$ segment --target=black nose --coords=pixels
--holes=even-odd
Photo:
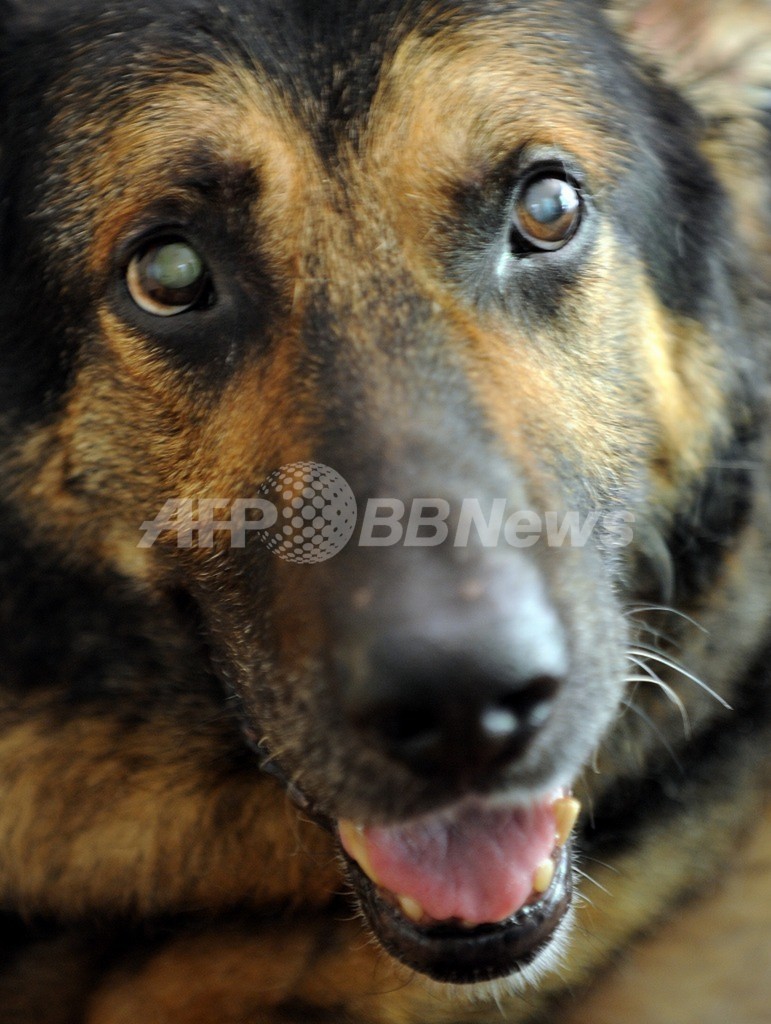
[[[566,645],[560,622],[547,597],[544,586],[531,567],[515,566],[513,570],[498,572],[481,587],[462,583],[425,591],[420,584],[408,591],[400,623],[378,631],[360,644],[349,664],[348,684],[344,689],[344,708],[351,723],[368,740],[424,778],[440,778],[463,786],[479,784],[502,766],[517,760],[549,719],[567,669]]]
[[[414,636],[405,637],[385,636],[372,650],[373,677],[378,690],[355,709],[359,727],[375,732],[391,756],[404,762],[417,773],[473,780],[520,756],[531,739],[550,716],[560,680],[546,671],[520,678],[515,665],[492,661],[487,650],[442,650]]]

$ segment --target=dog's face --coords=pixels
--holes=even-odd
[[[214,672],[242,704],[245,727],[309,808],[337,831],[372,926],[396,957],[439,979],[465,982],[508,974],[532,960],[560,929],[569,901],[569,797],[625,696],[628,600],[646,593],[641,566],[692,516],[693,483],[730,440],[745,409],[727,350],[742,330],[730,287],[733,225],[722,186],[699,149],[697,116],[663,84],[639,70],[593,2],[546,0],[512,4],[405,1],[351,6],[236,3],[157,4],[150,15],[119,2],[92,16],[53,11],[20,27],[19,68],[46,81],[41,108],[27,111],[20,90],[5,117],[28,125],[23,151],[4,154],[5,188],[19,198],[4,211],[4,267],[3,326],[11,368],[6,387],[17,490],[40,514],[27,528],[72,557],[118,572],[142,593],[185,592],[196,611]],[[280,466],[306,461],[329,465],[348,482],[358,502],[438,500],[448,507],[446,542],[349,546],[323,564],[291,564],[254,539],[240,549],[219,532],[210,546],[180,547],[174,529],[142,548],[139,528],[171,499],[249,499]],[[633,543],[617,548],[594,532],[581,543],[485,543],[476,525],[456,544],[465,502],[476,501],[486,522],[500,498],[510,515],[629,515]],[[44,535],[53,508],[59,536]]]

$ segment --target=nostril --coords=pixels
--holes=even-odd
[[[379,711],[376,725],[380,733],[393,745],[416,747],[423,741],[432,740],[439,726],[437,712],[428,706],[404,704],[387,704]]]
[[[373,741],[382,743],[390,754],[422,774],[473,781],[519,756],[550,716],[560,684],[558,679],[549,675],[539,676],[524,685],[479,671],[479,665],[465,664],[461,673],[457,666],[435,658],[433,672],[417,671],[415,666],[405,667],[397,678],[381,679],[381,690],[357,707],[356,723]]]
[[[551,714],[555,698],[560,687],[560,681],[553,676],[542,675],[523,686],[513,688],[485,708],[484,723],[486,730],[489,719],[491,734],[504,732],[508,717],[514,725],[509,732],[538,728],[545,724]]]
[[[535,735],[549,721],[560,685],[559,680],[550,676],[542,676],[523,686],[517,687],[478,707],[478,737],[477,748],[486,762],[492,765],[507,761],[521,754]]]

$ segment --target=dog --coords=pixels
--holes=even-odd
[[[684,915],[683,900],[713,889],[764,812],[768,781],[771,540],[767,396],[771,306],[771,14],[765,0],[618,0],[317,0],[159,0],[155,4],[5,0],[0,4],[1,526],[0,876],[4,948],[0,1019],[18,1024],[300,1024],[566,1021],[578,993],[643,931],[654,941]],[[654,973],[649,981],[677,1005],[677,988]],[[705,1020],[683,1002],[677,1020]],[[732,1006],[738,1024],[762,1019]]]

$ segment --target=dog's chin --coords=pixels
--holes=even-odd
[[[552,944],[571,905],[572,893],[571,852],[568,844],[557,855],[553,880],[544,894],[534,894],[527,903],[511,916],[499,922],[470,926],[455,922],[417,924],[407,917],[392,894],[373,883],[351,857],[345,856],[348,877],[369,926],[385,949],[402,964],[438,982],[460,985],[471,985],[509,977],[535,963]]]

